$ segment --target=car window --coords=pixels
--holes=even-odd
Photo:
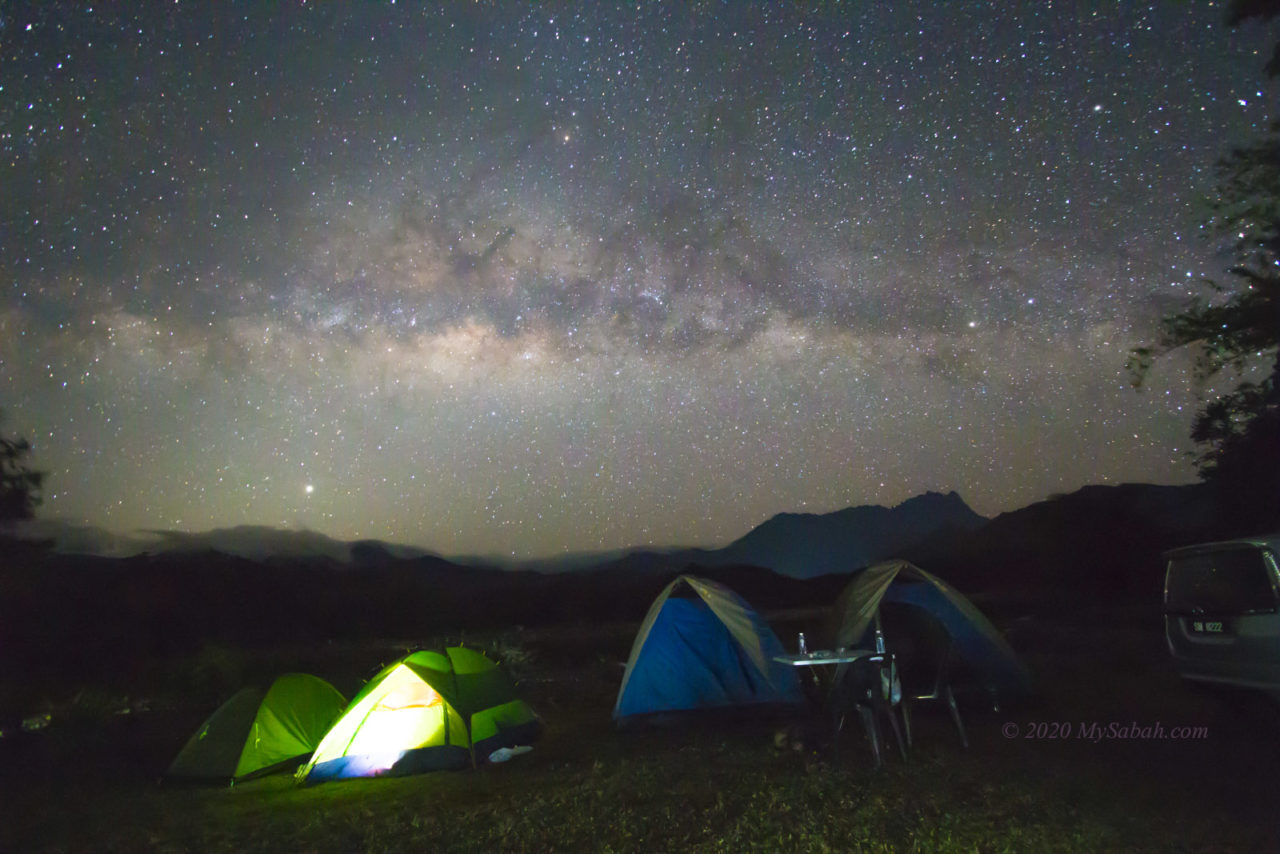
[[[1260,549],[1230,549],[1171,558],[1166,583],[1166,609],[1172,613],[1191,614],[1195,613],[1225,615],[1276,611],[1276,594],[1271,581],[1271,571]]]

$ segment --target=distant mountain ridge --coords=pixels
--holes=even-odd
[[[678,572],[719,572],[754,567],[799,580],[846,574],[888,558],[906,558],[972,588],[1053,579],[1055,584],[1076,584],[1118,563],[1142,568],[1144,579],[1152,573],[1148,565],[1162,548],[1216,535],[1209,525],[1208,497],[1202,485],[1165,486],[1126,484],[1087,487],[987,519],[973,511],[956,492],[922,494],[893,507],[863,505],[825,513],[779,513],[722,548],[636,548],[515,562],[476,557],[442,557],[424,549],[372,540],[344,542],[310,530],[294,531],[247,525],[199,533],[161,531],[125,536],[43,519],[26,525],[25,537],[55,541],[57,552],[121,558],[144,554],[220,554],[255,562],[319,562],[350,568],[402,567],[466,573],[488,570],[543,575],[613,575],[650,578]]]
[[[964,534],[980,529],[989,520],[973,511],[955,491],[944,494],[929,491],[890,508],[877,505],[864,505],[821,514],[780,512],[730,544],[718,549],[693,548],[677,549],[639,549],[601,554],[594,566],[581,555],[571,556],[572,564],[563,565],[552,558],[520,566],[546,572],[559,572],[585,569],[638,572],[679,571],[687,567],[714,568],[733,566],[757,566],[791,578],[808,579],[834,574],[845,574],[897,555],[911,545],[947,534]]]
[[[117,534],[95,527],[71,524],[58,520],[37,520],[19,524],[17,531],[23,539],[53,541],[55,550],[67,554],[87,554],[120,558],[146,554],[199,553],[212,552],[259,562],[274,559],[325,559],[341,563],[366,563],[382,559],[408,560],[435,555],[427,549],[372,540],[342,541],[312,530],[291,530],[258,525],[243,525],[200,532],[188,532],[168,530],[143,530],[130,535]]]
[[[1259,533],[1240,529],[1235,521],[1218,514],[1212,488],[1205,484],[1163,485],[1129,483],[1112,485],[1088,485],[1068,494],[1056,495],[995,517],[980,528],[966,533],[943,533],[904,548],[900,556],[927,568],[966,590],[1032,588],[1081,595],[1087,591],[1136,594],[1156,603],[1163,584],[1162,551],[1178,546]]]
[[[509,564],[509,568],[551,573],[587,571],[603,568],[631,567],[637,571],[681,569],[691,564],[708,567],[753,565],[796,578],[845,573],[898,553],[904,547],[946,531],[973,531],[988,521],[970,509],[957,493],[927,492],[891,508],[875,505],[851,507],[825,514],[779,513],[723,548],[622,549],[595,554],[579,554]],[[53,540],[58,551],[120,557],[142,554],[214,552],[255,561],[319,559],[362,566],[439,556],[425,549],[373,540],[346,542],[311,530],[288,530],[256,525],[243,525],[197,533],[157,530],[126,536],[52,520],[38,520],[25,526],[27,538]],[[485,558],[449,557],[449,561],[466,566],[493,567],[500,562]]]
[[[957,493],[926,492],[891,508],[875,505],[852,507],[826,514],[806,514],[784,513],[776,515],[717,553],[717,562],[755,564],[798,579],[849,572],[887,558],[916,543],[945,531],[968,532],[982,527],[988,520],[971,509]]]

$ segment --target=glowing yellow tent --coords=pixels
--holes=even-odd
[[[530,707],[516,696],[515,685],[499,667],[480,652],[453,646],[444,652],[417,651],[383,669],[356,695],[319,744],[309,762],[297,772],[298,782],[311,783],[343,778],[416,773],[483,762],[498,748],[529,744],[541,734],[541,723]]]

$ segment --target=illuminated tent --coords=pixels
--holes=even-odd
[[[746,602],[729,589],[711,581],[685,575],[673,580],[655,599],[634,641],[612,715],[620,723],[666,713],[799,703],[804,702],[793,666],[772,660],[785,652],[775,633]]]
[[[265,693],[258,688],[248,687],[236,693],[212,714],[188,741],[168,769],[167,776],[173,778],[242,781],[275,772],[289,770],[306,761],[330,726],[342,711],[346,699],[324,679],[301,673],[291,673],[279,676]]]
[[[882,606],[887,603],[906,609],[919,609],[941,624],[955,652],[975,679],[996,702],[1023,699],[1031,692],[1029,674],[1017,656],[986,616],[965,596],[940,579],[904,560],[894,560],[875,565],[859,572],[838,597],[834,613],[836,624],[835,638],[838,646],[849,648],[870,645],[869,634]]]
[[[457,767],[484,761],[498,748],[527,745],[541,734],[541,724],[531,708],[517,696],[513,682],[497,665],[480,652],[453,646],[443,652],[417,651],[383,669],[365,685],[322,739],[308,763],[297,772],[299,782],[311,783],[343,778],[408,774]]]

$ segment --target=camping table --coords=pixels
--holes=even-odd
[[[841,721],[845,708],[839,696],[840,679],[846,666],[864,660],[879,662],[887,660],[889,654],[869,649],[854,649],[824,650],[807,653],[775,655],[772,660],[799,668],[810,668],[811,680],[804,680],[811,702],[831,723],[834,735],[838,739]],[[875,709],[867,708],[864,703],[858,702],[859,709],[866,733],[871,743],[876,766],[882,765],[881,738]],[[814,690],[822,681],[826,682],[825,690],[817,698],[813,694]],[[824,680],[819,677],[819,671],[824,668],[831,668]]]
[[[818,651],[807,653],[774,655],[773,660],[797,667],[817,667],[851,663],[877,654],[872,649],[842,649],[835,651]]]

